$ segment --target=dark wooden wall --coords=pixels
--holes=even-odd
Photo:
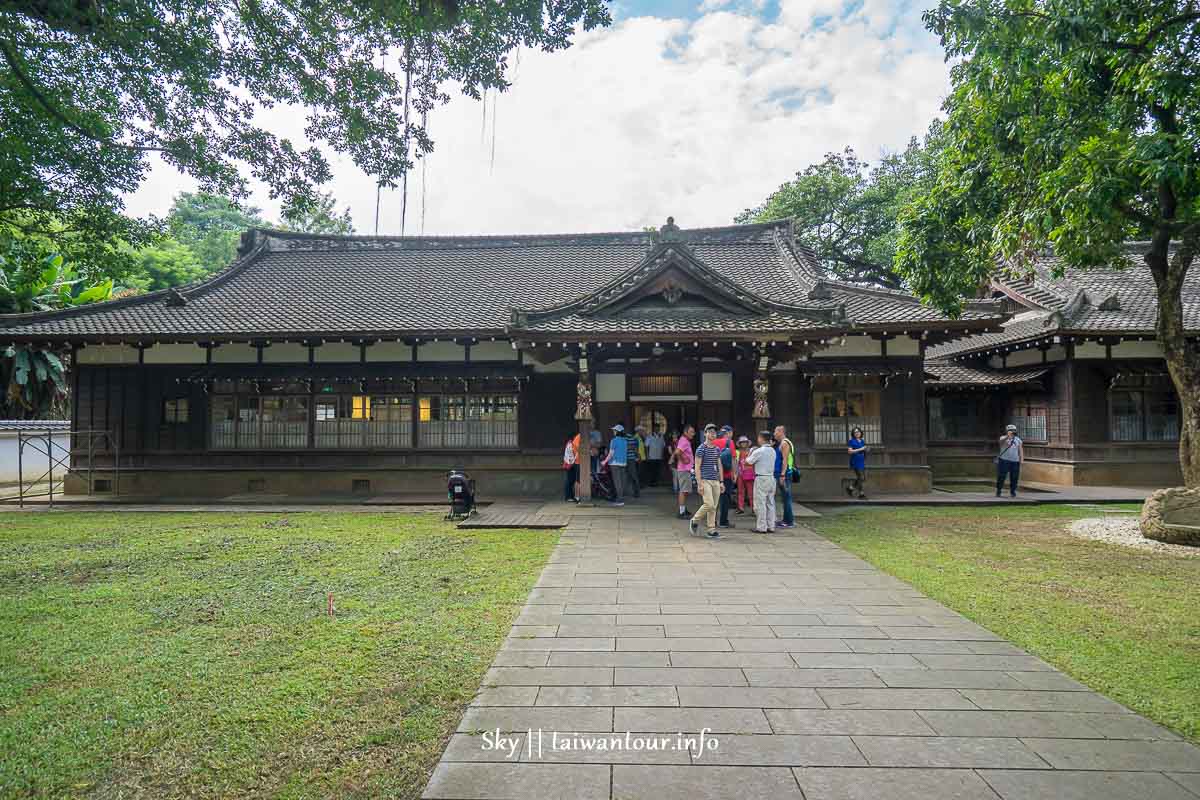
[[[566,439],[579,429],[574,417],[577,379],[574,374],[537,374],[520,395],[518,410],[520,446],[523,451],[554,451],[561,454]]]
[[[149,365],[98,366],[84,365],[74,371],[73,423],[76,430],[108,431],[113,435],[124,465],[133,466],[149,463],[184,465],[205,463],[208,418],[208,398],[201,384],[185,380],[196,368]],[[561,453],[562,444],[575,425],[575,376],[568,374],[535,374],[521,390],[518,408],[520,451],[528,454]],[[241,466],[259,463],[303,465],[315,456],[301,451],[271,451],[260,454],[250,451],[222,455],[222,462]],[[165,424],[163,418],[164,400],[187,397],[190,406],[186,424]],[[346,461],[357,463],[390,456],[367,457],[362,453],[349,452],[345,454],[322,454],[318,457],[330,463]],[[96,440],[102,452],[108,452],[107,440]],[[75,443],[76,449],[87,449],[81,436]],[[393,458],[406,459],[408,455],[397,453]]]

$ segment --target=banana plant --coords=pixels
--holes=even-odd
[[[107,300],[112,296],[113,282],[109,278],[90,286],[56,252],[36,260],[12,257],[19,254],[10,249],[8,253],[0,252],[0,313],[23,313],[54,310]],[[62,357],[52,349],[12,345],[0,353],[0,418],[13,419],[63,418],[67,414],[69,391],[65,365]]]
[[[91,286],[85,286],[85,281],[69,265],[65,265],[61,254],[52,253],[33,263],[22,264],[17,259],[7,258],[0,253],[0,313],[22,313],[70,307],[105,300],[112,296],[113,281],[108,279]]]
[[[0,363],[0,386],[4,387],[3,396],[0,400],[0,418],[13,419],[33,419],[62,418],[66,416],[69,393],[65,364],[58,354],[48,349],[42,348],[10,346],[3,353]]]

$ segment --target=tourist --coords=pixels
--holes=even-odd
[[[719,528],[736,528],[734,524],[729,521],[729,511],[735,500],[736,485],[734,480],[735,472],[734,443],[732,426],[724,425],[720,430],[714,444],[720,451],[722,490],[719,501]]]
[[[763,431],[758,434],[758,445],[747,455],[747,461],[754,471],[753,490],[753,506],[756,516],[755,533],[774,533],[776,528],[775,507],[776,484],[775,465],[780,456],[772,445],[772,437],[770,431]]]
[[[683,519],[688,516],[686,504],[687,496],[693,489],[693,475],[694,459],[691,439],[695,434],[694,426],[686,425],[682,435],[677,438],[671,452],[670,463],[673,480],[673,488],[677,496],[679,518]]]
[[[666,443],[661,428],[655,427],[646,440],[646,451],[647,455],[646,468],[647,485],[657,487],[661,477]]]
[[[610,442],[607,455],[602,463],[608,467],[613,482],[613,494],[612,503],[616,506],[624,506],[624,498],[626,491],[627,469],[629,448],[624,432],[624,426],[618,423],[612,427],[613,436]]]
[[[717,436],[716,425],[709,423],[704,430],[705,442],[696,449],[694,460],[694,473],[702,500],[701,506],[689,522],[689,531],[694,536],[698,531],[698,523],[701,516],[705,516],[707,527],[707,537],[718,538],[717,521],[717,512],[721,497],[726,493],[721,476],[720,449],[715,444]]]
[[[774,438],[777,444],[781,461],[781,468],[779,474],[779,486],[782,497],[781,504],[782,518],[777,527],[784,528],[790,528],[794,526],[794,520],[792,504],[792,483],[796,474],[795,467],[794,446],[791,440],[787,438],[785,425],[777,425],[774,431]]]
[[[565,475],[564,486],[565,501],[579,503],[580,455],[580,449],[582,442],[581,433],[576,433],[568,438],[564,451],[563,466]]]
[[[867,449],[864,432],[861,428],[857,427],[852,429],[850,438],[847,444],[847,449],[849,456],[849,465],[855,476],[853,484],[846,489],[847,494],[866,500],[866,496],[863,489],[865,482],[865,461]]]
[[[1016,425],[1008,424],[1005,433],[999,440],[1001,451],[995,461],[997,466],[996,497],[1001,496],[1006,477],[1009,479],[1010,497],[1016,497],[1021,464],[1023,460],[1023,442],[1017,434]]]
[[[744,514],[747,505],[754,509],[754,485],[756,475],[754,465],[747,460],[751,450],[751,442],[746,436],[740,436],[737,442],[736,484],[737,514]]]
[[[645,429],[639,424],[632,435],[627,435],[626,442],[628,450],[626,476],[630,488],[634,498],[640,498],[641,483],[639,470],[642,463],[645,459],[644,441],[641,434]]]

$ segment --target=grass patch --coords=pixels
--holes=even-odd
[[[0,796],[181,797],[416,797],[558,537],[543,531],[459,531],[433,515],[335,513],[267,514],[5,513],[0,543]],[[336,617],[326,616],[327,593],[335,595]]]
[[[1200,741],[1200,616],[1196,609],[1200,559],[1182,558],[1074,538],[1065,529],[1073,519],[1098,515],[1096,511],[1062,506],[997,508],[991,507],[925,507],[853,511],[812,521],[821,534],[891,574],[1041,658],[1098,691],[1196,741]]]

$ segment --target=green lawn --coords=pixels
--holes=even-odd
[[[1200,739],[1200,559],[1169,556],[1071,537],[1064,529],[1072,519],[1099,515],[1097,511],[1061,506],[998,508],[937,507],[864,510],[826,516],[814,523],[820,533],[955,610],[1048,661],[1085,684],[1196,741]]]
[[[544,531],[458,531],[435,515],[328,513],[266,514],[6,513],[0,516],[0,796],[179,797],[416,797],[558,537]],[[326,615],[327,593],[334,593],[336,616]]]

